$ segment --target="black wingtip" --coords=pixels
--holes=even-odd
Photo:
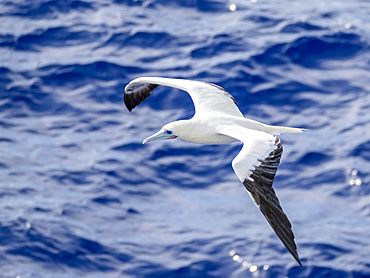
[[[126,107],[129,111],[130,113],[135,106],[132,104],[134,102],[130,101],[131,100],[127,97],[129,96],[125,93],[124,94],[124,103]]]
[[[303,269],[303,266],[297,253],[295,254],[291,253],[301,268]]]
[[[150,96],[152,90],[159,86],[157,84],[135,83],[131,84],[131,83],[125,88],[124,95],[124,101],[125,105],[130,112],[138,105]]]

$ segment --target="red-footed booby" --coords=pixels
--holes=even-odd
[[[160,131],[145,139],[143,143],[156,140],[173,139],[178,138],[192,143],[211,144],[225,144],[237,141],[241,141],[243,145],[242,149],[232,162],[232,166],[236,174],[247,190],[255,204],[260,210],[282,242],[298,263],[302,267],[297,251],[291,224],[283,210],[272,186],[275,175],[283,150],[281,141],[276,135],[282,133],[300,133],[305,129],[268,125],[245,118],[236,105],[235,99],[225,90],[220,86],[210,83],[190,80],[155,77],[141,77],[132,81],[125,87],[124,102],[129,111],[130,111],[150,96],[151,92],[160,85],[172,87],[186,91],[192,98],[195,108],[195,114],[191,119],[172,122],[164,125]]]

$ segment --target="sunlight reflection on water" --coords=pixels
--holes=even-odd
[[[360,186],[362,185],[362,180],[356,175],[358,175],[358,171],[355,169],[353,169],[350,173],[351,179],[350,177],[349,184],[349,185],[353,185]]]
[[[257,272],[258,270],[258,266],[251,263],[245,260],[237,254],[236,255],[236,251],[233,250],[229,252],[229,254],[232,258],[235,261],[241,264],[243,269],[247,269],[251,272]],[[261,268],[265,271],[269,269],[269,265],[265,265]]]

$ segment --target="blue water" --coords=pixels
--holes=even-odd
[[[62,1],[44,0],[30,1],[0,1],[0,277],[90,277],[370,277],[370,23],[369,18],[370,2],[360,0],[306,1],[148,0],[74,0]],[[123,87],[131,80],[140,76],[156,76],[186,78],[217,83],[233,94],[245,116],[265,123],[308,128],[306,133],[281,135],[285,150],[274,185],[283,207],[291,221],[304,269],[300,268],[278,239],[233,172],[230,163],[241,145],[201,146],[175,140],[142,145],[142,140],[155,132],[168,122],[192,116],[194,109],[187,94],[177,90],[158,87],[150,98],[129,114],[122,102]]]

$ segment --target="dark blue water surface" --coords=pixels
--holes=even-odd
[[[184,0],[180,1],[147,0],[72,0],[64,1],[42,0],[32,1],[4,0],[0,5],[0,278],[54,277],[370,277],[370,2],[365,0],[295,1]],[[130,113],[123,106],[122,96],[124,85],[139,76],[157,76],[196,79],[220,84],[234,96],[245,116],[265,123],[308,128],[306,133],[281,135],[285,151],[274,185],[283,207],[291,221],[304,269],[300,268],[276,236],[235,175],[230,164],[240,148],[239,144],[212,146],[195,145],[177,140],[141,145],[142,140],[158,130],[167,122],[191,117],[194,110],[188,94],[160,86],[147,101]]]

